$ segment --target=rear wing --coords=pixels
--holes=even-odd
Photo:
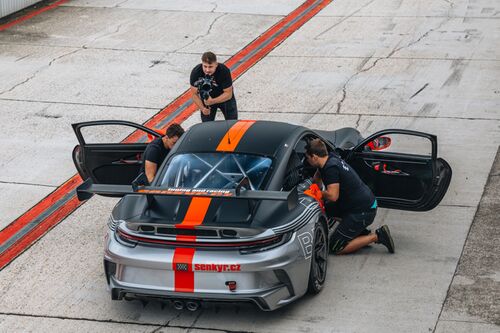
[[[82,201],[90,199],[94,194],[116,196],[123,196],[131,194],[153,196],[170,196],[193,197],[205,197],[229,199],[262,200],[287,201],[289,209],[293,209],[298,203],[298,193],[296,187],[289,192],[275,191],[247,190],[243,189],[239,186],[233,190],[219,189],[162,187],[127,185],[94,184],[90,177],[76,189],[78,199]]]

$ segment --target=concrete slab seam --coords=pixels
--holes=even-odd
[[[163,325],[155,323],[136,322],[130,321],[104,320],[100,319],[94,319],[82,317],[70,317],[62,316],[42,315],[30,314],[18,313],[0,312],[0,315],[9,316],[13,316],[35,318],[57,319],[62,320],[80,321],[117,324],[132,325],[151,327],[157,327],[157,329],[166,328],[194,329],[199,330],[206,330],[212,332],[239,333],[254,333],[250,331],[243,331],[223,330],[215,328],[208,328],[188,326],[178,325],[174,325],[170,324],[171,321],[178,318],[179,315],[168,321],[167,324]]]

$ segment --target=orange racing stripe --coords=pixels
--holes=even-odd
[[[238,144],[246,132],[256,121],[254,120],[240,120],[233,125],[228,131],[222,139],[219,144],[216,150],[221,151],[233,152],[236,148]]]
[[[172,264],[172,268],[174,272],[174,290],[177,292],[194,292],[194,278],[193,265],[192,263],[195,251],[195,248],[176,248],[174,254]]]
[[[193,264],[193,259],[195,252],[195,248],[183,248],[179,247],[175,249],[172,264],[172,268],[174,272],[174,290],[178,292],[194,292],[194,273],[192,268]],[[194,226],[202,224],[211,202],[211,198],[203,197],[193,197],[191,201],[185,216],[181,224],[176,225],[176,228],[194,229]],[[196,236],[192,235],[176,235],[176,241],[196,241]]]

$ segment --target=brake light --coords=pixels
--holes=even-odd
[[[154,244],[179,247],[213,248],[226,249],[234,248],[239,249],[242,254],[262,251],[281,244],[290,239],[291,235],[287,234],[277,235],[264,239],[252,241],[219,242],[188,241],[184,240],[177,241],[169,240],[157,239],[132,235],[118,228],[116,232],[117,237],[124,242],[128,243],[129,246],[133,244],[134,246],[138,243],[149,244]]]

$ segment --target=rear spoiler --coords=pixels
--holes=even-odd
[[[233,190],[219,189],[162,187],[127,185],[94,184],[90,178],[76,188],[78,200],[83,201],[89,199],[95,194],[117,196],[123,196],[131,194],[153,196],[170,196],[193,197],[205,197],[231,199],[260,200],[288,201],[288,209],[292,209],[298,204],[298,193],[296,187],[289,192],[275,191],[247,190],[241,188],[241,183]]]

